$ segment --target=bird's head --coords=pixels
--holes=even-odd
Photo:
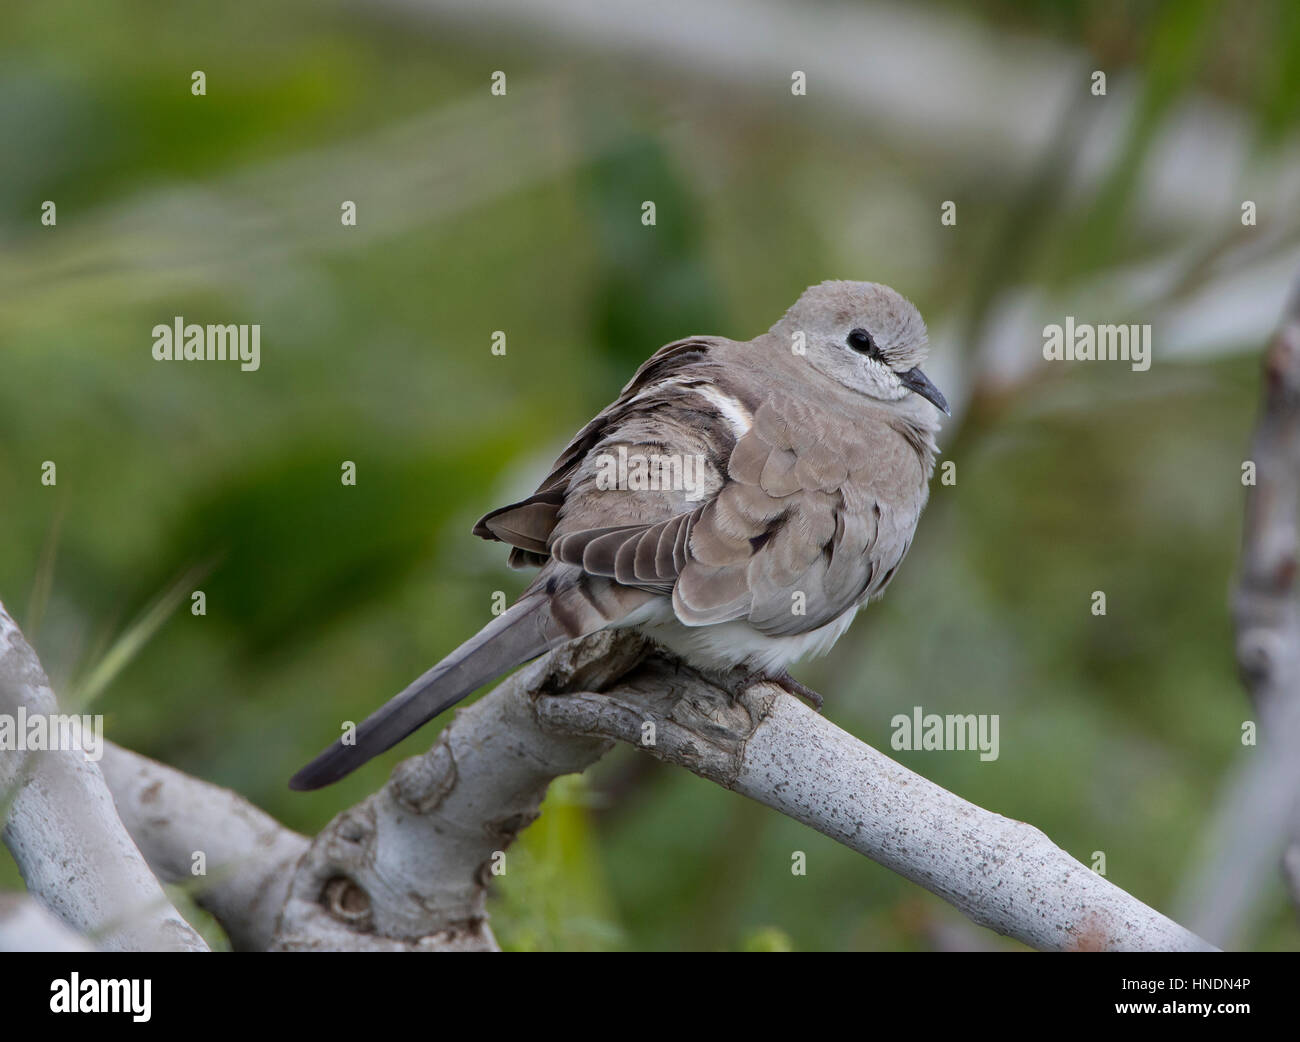
[[[828,281],[808,288],[771,331],[782,338],[786,349],[798,351],[801,346],[808,364],[840,384],[880,401],[898,402],[915,393],[946,413],[950,412],[945,398],[918,367],[926,358],[928,341],[925,324],[915,306],[891,288],[882,284],[846,281]]]

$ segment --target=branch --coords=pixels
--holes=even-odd
[[[769,684],[756,685],[736,694],[653,650],[644,638],[625,632],[605,632],[570,644],[520,671],[453,719],[429,752],[401,763],[382,790],[335,818],[309,845],[234,795],[120,749],[106,748],[105,770],[132,831],[164,878],[188,879],[192,854],[199,849],[228,871],[208,880],[198,893],[240,947],[286,950],[493,950],[496,946],[484,912],[487,883],[511,842],[534,818],[552,779],[585,769],[619,740],[640,746],[653,723],[650,752],[801,821],[941,896],[975,922],[1043,949],[1205,950],[1208,944],[1087,869],[1031,826],[982,810],[905,769]],[[18,797],[6,832],[29,886],[81,933],[100,929],[103,908],[146,908],[141,896],[153,889],[158,921],[131,920],[105,933],[107,947],[202,947],[171,908],[120,824],[98,769],[73,754],[45,754]],[[1,689],[53,707],[53,696],[34,656],[1,608],[9,648],[0,662]],[[99,784],[79,792],[49,791],[38,804],[30,792],[59,764]],[[69,862],[95,885],[68,887],[60,868]],[[114,837],[115,848],[83,840],[99,831]]]
[[[516,673],[479,701],[457,713],[429,752],[401,763],[381,791],[337,817],[317,836],[295,873],[274,947],[280,950],[494,950],[497,946],[486,921],[485,902],[492,863],[538,815],[538,808],[552,779],[583,770],[609,750],[610,740],[543,731],[532,702],[537,691],[597,690],[619,678],[646,653],[646,642],[631,634],[604,633],[567,645]]]
[[[1238,664],[1252,701],[1263,711],[1296,698],[1300,666],[1300,623],[1295,594],[1297,558],[1297,512],[1300,501],[1300,283],[1298,279],[1291,302],[1264,360],[1265,393],[1262,413],[1254,437],[1252,457],[1257,469],[1256,485],[1247,491],[1241,569],[1235,604]]]
[[[1201,933],[1226,942],[1244,933],[1266,878],[1274,870],[1289,839],[1294,845],[1300,802],[1300,640],[1300,614],[1296,602],[1297,512],[1300,501],[1300,283],[1297,279],[1288,308],[1264,358],[1264,403],[1250,456],[1256,465],[1256,484],[1247,491],[1241,567],[1234,607],[1238,669],[1258,715],[1259,746],[1227,789],[1210,828],[1203,867],[1186,888],[1180,904]],[[1286,857],[1287,866],[1300,863],[1300,851]],[[1300,896],[1300,883],[1292,891]]]
[[[537,704],[542,721],[560,731],[641,744],[647,720],[654,724],[655,743],[647,751],[792,817],[920,885],[955,906],[976,923],[1042,950],[1208,950],[1210,945],[1071,858],[1034,827],[979,808],[887,758],[771,684],[756,685],[734,697],[695,672],[656,657],[607,694],[545,697]]]
[[[268,948],[296,866],[310,842],[234,793],[107,742],[101,766],[123,823],[158,877],[170,883],[197,884],[194,899],[221,923],[236,950],[264,951]],[[203,854],[203,873],[195,875],[195,854]]]
[[[489,949],[495,946],[485,920],[484,899],[491,864],[534,817],[549,782],[560,774],[583,770],[618,740],[641,746],[646,722],[654,724],[651,753],[785,813],[933,891],[978,923],[1042,949],[1205,950],[1209,945],[1069,857],[1031,826],[982,810],[905,769],[770,685],[758,685],[734,695],[677,662],[648,652],[646,640],[628,632],[605,632],[571,644],[521,671],[453,719],[430,752],[402,763],[382,791],[335,819],[317,838],[296,874],[275,947],[294,950],[359,947],[374,950]]]
[[[2,834],[29,891],[76,934],[89,937],[105,950],[208,950],[200,937],[173,908],[116,814],[113,800],[99,767],[77,749],[0,753],[0,791],[13,796]],[[41,715],[48,720],[60,713],[54,694],[36,656],[5,609],[0,604],[0,711],[16,729],[20,707],[28,718]]]

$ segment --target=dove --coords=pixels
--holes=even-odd
[[[789,676],[788,665],[831,648],[865,604],[883,594],[907,554],[928,494],[944,397],[919,368],[927,353],[927,330],[918,309],[891,287],[869,282],[829,281],[808,288],[769,331],[747,342],[697,335],[665,345],[644,363],[616,399],[573,437],[533,495],[484,515],[473,534],[508,545],[510,566],[540,570],[515,603],[357,726],[351,742],[340,739],[291,778],[290,787],[304,791],[330,784],[384,751],[494,678],[566,642],[609,628],[635,628],[691,666],[710,674],[769,680],[820,705],[820,698]]]

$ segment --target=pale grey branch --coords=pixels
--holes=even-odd
[[[1180,906],[1200,933],[1226,944],[1246,935],[1267,876],[1274,871],[1288,843],[1295,843],[1295,823],[1300,820],[1300,654],[1300,609],[1296,600],[1297,513],[1300,508],[1300,283],[1296,280],[1289,306],[1264,358],[1264,400],[1249,459],[1256,467],[1255,485],[1247,487],[1241,566],[1234,607],[1239,671],[1254,706],[1259,739],[1221,798],[1205,844],[1206,856],[1185,889]]]
[[[100,768],[77,749],[0,752],[0,792],[13,795],[2,834],[29,891],[77,935],[85,936],[105,950],[207,950],[206,944],[172,906],[121,822]],[[5,609],[0,604],[0,712],[16,720],[20,712],[50,717],[59,713],[57,702],[36,656]]]
[[[264,951],[269,947],[280,910],[284,904],[293,870],[309,845],[308,839],[286,828],[240,796],[107,742],[101,767],[113,795],[119,815],[154,872],[166,882],[193,885],[195,900],[221,923],[236,950]]]
[[[454,718],[430,752],[401,764],[383,790],[335,819],[317,838],[295,877],[275,947],[293,950],[360,948],[371,950],[492,949],[483,905],[492,864],[534,816],[550,780],[594,763],[615,740],[627,742],[797,819],[940,895],[977,923],[1045,950],[1208,950],[1210,945],[1085,867],[1032,827],[972,805],[878,753],[772,685],[757,685],[735,694],[674,661],[648,652],[642,637],[607,631],[566,646],[526,668]]]
[[[120,749],[108,748],[104,763],[123,817],[162,877],[189,880],[195,852],[205,852],[212,876],[196,893],[241,947],[287,950],[494,950],[484,903],[492,872],[518,833],[532,821],[553,778],[583,770],[619,741],[628,742],[797,819],[936,893],[977,923],[1041,949],[1205,950],[1208,944],[1081,865],[1033,827],[976,807],[897,764],[771,685],[758,684],[736,694],[659,653],[630,632],[606,631],[564,647],[525,668],[456,716],[429,752],[401,763],[382,790],[335,818],[310,844],[232,794]]]
[[[655,657],[606,694],[544,697],[537,702],[541,720],[557,731],[624,740],[786,814],[915,882],[948,901],[975,922],[1042,950],[1210,950],[1210,945],[1092,871],[1056,846],[1038,829],[975,806],[894,762],[772,685],[753,686],[735,698],[700,675]]]
[[[645,653],[644,642],[628,635],[604,632],[566,646],[524,668],[473,705],[459,712],[429,752],[401,763],[381,791],[338,816],[316,838],[294,876],[275,945],[278,950],[494,950],[497,945],[486,920],[485,899],[493,863],[534,818],[552,779],[585,769],[608,749],[610,741],[544,732],[534,712],[532,698],[535,692],[597,689],[619,677]]]

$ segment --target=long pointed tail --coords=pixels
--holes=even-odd
[[[551,610],[550,600],[543,592],[527,595],[363,721],[355,731],[355,745],[337,741],[293,776],[289,783],[291,790],[312,790],[331,784],[386,750],[490,680],[572,638],[562,625],[558,624]]]

